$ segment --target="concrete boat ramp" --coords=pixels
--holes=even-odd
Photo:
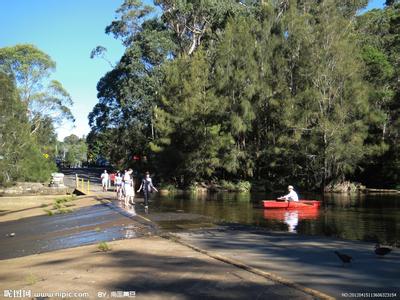
[[[243,226],[232,226],[202,230],[196,230],[189,232],[173,233],[181,242],[196,249],[205,249],[209,255],[215,255],[225,258],[233,264],[238,263],[266,272],[271,278],[287,280],[305,287],[320,291],[335,298],[352,298],[356,297],[377,298],[400,298],[400,254],[397,248],[385,257],[377,257],[373,251],[374,244],[360,242],[340,240],[313,236],[303,236],[295,234],[266,232],[262,230],[247,228]],[[353,263],[344,265],[334,253],[335,249],[353,257]]]

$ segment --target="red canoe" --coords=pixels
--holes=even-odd
[[[316,208],[320,207],[320,201],[314,200],[308,200],[290,201],[286,201],[268,200],[264,200],[263,203],[264,208],[268,209],[281,208],[292,209],[296,208],[297,209],[312,208]]]

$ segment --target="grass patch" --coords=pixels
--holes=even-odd
[[[106,252],[111,251],[111,247],[105,242],[100,242],[102,243],[99,243],[97,248],[102,252]]]
[[[63,208],[65,206],[59,203],[55,203],[54,205],[53,203],[53,208],[54,210]]]
[[[46,212],[48,216],[53,216],[54,214],[54,212],[48,209],[44,209],[44,212]]]
[[[55,199],[55,203],[61,204],[77,200],[77,199],[76,195],[70,195],[72,196],[67,196],[59,198],[57,198]]]
[[[78,199],[75,195],[71,195],[73,196],[67,196],[55,199],[53,204],[52,207],[52,211],[47,209],[43,210],[50,216],[51,216],[55,214],[64,214],[73,212],[73,210],[68,208],[69,207],[76,206],[76,204],[70,202]],[[43,204],[42,205],[42,207],[46,207]]]
[[[96,232],[100,232],[101,230],[101,228],[100,227],[96,227],[95,230]]]
[[[74,212],[72,211],[74,210],[65,208],[61,208],[56,212],[59,214],[64,214]]]
[[[39,280],[39,278],[33,274],[31,272],[25,279],[28,285],[32,285],[36,284]]]
[[[53,203],[52,210],[47,209],[43,210],[50,216],[52,216],[56,214],[66,214],[72,212],[73,212],[73,210],[67,207],[76,206],[76,204],[75,203],[71,203],[71,201],[77,200],[77,197],[74,195],[71,196],[67,196],[60,198],[56,198]],[[50,205],[51,204],[42,204],[42,207],[46,207]]]

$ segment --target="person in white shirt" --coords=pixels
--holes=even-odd
[[[291,185],[288,186],[289,193],[286,195],[278,198],[278,200],[297,201],[299,201],[299,199],[297,194],[294,190],[294,187]]]
[[[123,179],[120,172],[118,171],[115,177],[115,182],[117,198],[119,200],[123,199],[122,198],[122,179]]]
[[[107,191],[108,187],[109,177],[109,175],[106,170],[103,171],[105,172],[101,174],[101,180],[102,184],[103,192]]]
[[[135,195],[134,185],[134,181],[130,174],[134,173],[132,169],[128,169],[125,173],[123,177],[125,198],[125,207],[126,209],[133,208],[134,203],[135,204],[133,200]],[[129,205],[132,204],[132,206]]]

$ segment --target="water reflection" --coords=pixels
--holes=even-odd
[[[298,211],[286,211],[284,217],[284,221],[288,226],[288,231],[291,232],[296,232],[296,228],[299,220]]]
[[[276,220],[284,222],[288,227],[288,232],[297,232],[297,226],[300,220],[314,220],[318,218],[319,212],[319,208],[308,208],[306,209],[292,210],[282,209],[264,209],[264,218],[267,220]]]
[[[137,227],[133,225],[129,225],[124,228],[125,232],[125,236],[123,236],[127,239],[131,239],[137,237],[137,235],[136,231]]]

